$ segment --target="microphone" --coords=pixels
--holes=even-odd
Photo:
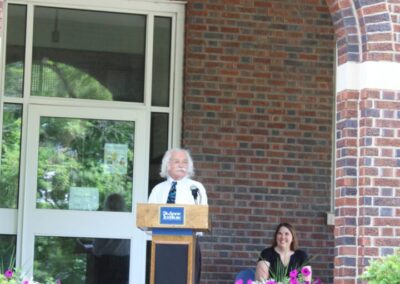
[[[199,194],[199,190],[195,185],[191,185],[190,188],[193,197],[196,205],[197,203],[198,205],[197,198]]]

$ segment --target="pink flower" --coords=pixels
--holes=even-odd
[[[296,279],[298,278],[290,278],[289,283],[292,284],[300,284],[300,282]]]
[[[12,270],[9,269],[5,271],[4,275],[6,278],[10,278],[14,275],[13,274]]]
[[[247,284],[252,284],[253,281],[250,279],[248,279],[247,282]]]
[[[311,273],[310,269],[307,267],[303,267],[301,271],[302,274],[306,277],[310,275]]]
[[[243,280],[241,279],[237,280],[236,279],[235,284],[243,284]]]
[[[29,280],[25,280],[24,279],[23,284],[29,284]]]
[[[296,278],[298,274],[298,273],[297,269],[295,269],[291,271],[289,275],[290,278]]]
[[[269,280],[264,284],[275,284],[278,283],[274,280]]]

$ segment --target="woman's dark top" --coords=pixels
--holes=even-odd
[[[279,265],[283,266],[282,262],[281,261],[280,256],[275,250],[272,246],[263,250],[260,255],[259,260],[264,260],[270,263],[270,269],[269,267],[270,274],[276,275],[276,271],[277,263],[279,262],[278,266]],[[288,277],[291,270],[296,269],[308,264],[306,262],[308,258],[308,256],[304,251],[300,250],[297,250],[291,255],[287,271],[287,275]]]

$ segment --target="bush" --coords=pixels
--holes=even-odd
[[[385,257],[371,261],[369,265],[364,272],[361,277],[362,279],[367,280],[369,284],[387,284],[400,283],[400,249],[393,255],[385,256]]]

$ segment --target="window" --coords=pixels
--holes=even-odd
[[[145,48],[146,15],[131,14],[46,7],[35,7],[34,14],[32,60],[32,75],[31,96],[42,96],[132,102],[144,102],[144,72]]]
[[[23,263],[27,273],[40,280],[49,277],[80,283],[94,281],[93,274],[98,258],[95,247],[101,243],[114,246],[114,252],[122,247],[125,269],[121,276],[141,282],[145,282],[145,270],[146,254],[146,236],[133,225],[135,203],[146,202],[150,188],[159,181],[159,168],[162,156],[166,149],[179,144],[182,93],[183,31],[184,5],[162,0],[163,5],[157,5],[150,1],[114,1],[106,4],[90,1],[67,0],[63,2],[50,0],[45,2],[27,0],[14,2],[10,0],[5,3],[3,52],[0,103],[0,158],[0,194],[4,197],[0,201],[0,220],[10,220],[1,224],[0,229],[2,256],[10,258],[10,253],[3,248],[3,243],[12,244],[18,266]],[[50,268],[46,266],[46,251],[50,248],[58,250]]]

